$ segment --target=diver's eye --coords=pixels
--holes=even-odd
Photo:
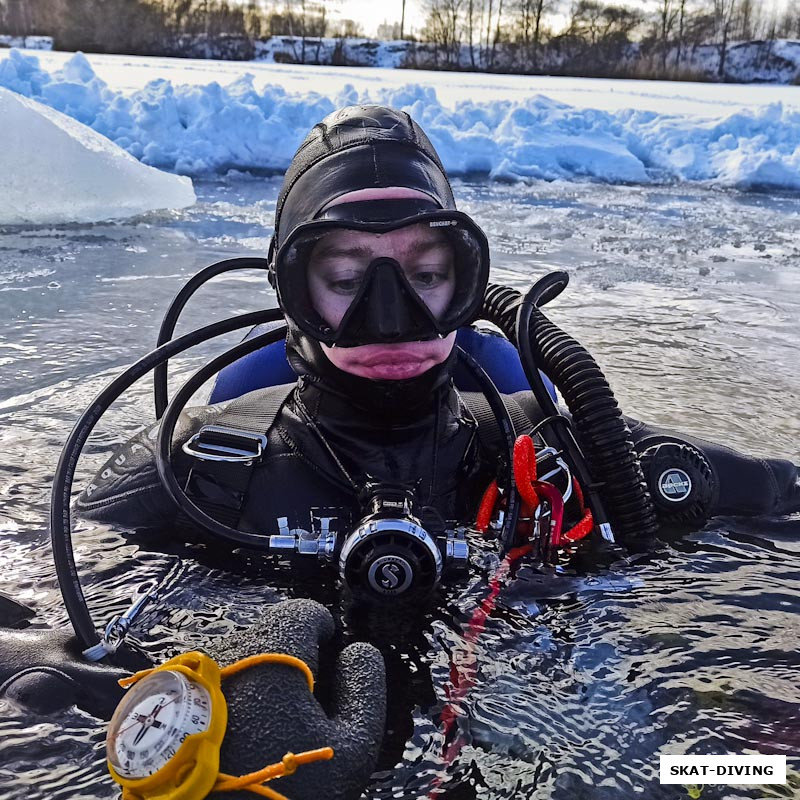
[[[409,284],[417,290],[428,290],[437,288],[449,282],[451,275],[451,270],[448,268],[421,268],[408,275]]]
[[[356,294],[360,287],[364,273],[359,274],[331,276],[326,280],[327,289],[337,294],[348,296]]]

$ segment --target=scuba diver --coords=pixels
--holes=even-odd
[[[552,564],[557,549],[591,535],[611,546],[646,547],[662,524],[696,525],[717,514],[784,514],[800,510],[798,470],[789,460],[752,458],[711,442],[679,435],[623,417],[596,364],[581,346],[550,323],[539,309],[567,284],[563,273],[538,283],[528,295],[489,284],[489,244],[471,217],[458,210],[447,175],[425,132],[406,114],[381,106],[353,106],[336,111],[314,127],[293,158],[278,197],[273,235],[266,266],[287,330],[258,327],[232,353],[243,358],[222,370],[207,407],[181,410],[207,373],[197,374],[171,401],[156,403],[161,423],[135,436],[108,461],[74,504],[80,516],[130,529],[172,529],[191,540],[222,539],[239,547],[332,565],[355,600],[378,606],[422,602],[434,592],[445,572],[466,569],[475,532],[496,534],[502,553],[531,544],[540,559]],[[377,755],[385,705],[381,656],[364,644],[360,671],[345,657],[352,694],[352,724],[327,733],[342,757],[303,768],[328,775],[325,794],[338,797],[358,796]],[[309,723],[286,711],[278,731],[263,704],[282,692],[279,680],[259,678],[290,667],[266,663],[254,668],[248,693],[229,698],[232,722],[223,749],[223,765],[239,774],[279,758],[273,739],[295,749],[325,746],[324,737],[309,736]],[[53,680],[83,682],[113,667],[72,667],[82,674],[63,677],[53,674],[68,657],[66,639],[49,654],[0,640],[7,694],[30,698]],[[280,638],[233,648],[227,660],[271,649],[310,660],[328,622],[319,622],[290,646]],[[72,606],[69,613],[87,648],[109,656],[114,650]],[[292,797],[309,797],[322,790],[301,780],[291,783]],[[508,338],[469,327],[479,317],[490,318]],[[286,702],[309,703],[300,680]],[[501,366],[478,363],[486,353],[503,356]],[[69,509],[53,517],[57,529],[69,524]],[[569,410],[558,409],[551,378]]]
[[[489,286],[489,248],[485,235],[467,215],[457,210],[449,180],[428,137],[408,115],[382,106],[357,106],[340,109],[315,126],[296,153],[279,194],[267,270],[286,323],[285,355],[292,371],[276,379],[260,372],[275,368],[264,356],[277,345],[255,352],[221,373],[208,407],[177,417],[156,443],[154,428],[133,439],[105,465],[75,505],[83,516],[135,528],[201,521],[213,532],[237,529],[280,538],[273,549],[298,553],[300,533],[324,551],[335,536],[351,530],[368,508],[378,514],[389,497],[414,509],[433,540],[445,535],[457,551],[457,527],[474,520],[483,490],[496,474],[502,435],[485,400],[459,388],[457,344],[473,350],[498,348],[498,338],[467,327],[489,305],[509,305],[500,287]],[[751,458],[725,447],[630,420],[621,428],[622,448],[631,441],[660,519],[697,525],[718,514],[784,514],[800,508],[800,482],[791,461]],[[546,429],[555,405],[533,386],[505,401],[517,434]],[[622,500],[609,497],[616,473],[626,470],[626,458],[618,455],[593,469],[602,478],[611,516],[624,517],[632,494],[641,495],[642,473],[634,470]],[[612,449],[620,444],[597,426],[610,425],[594,405],[579,402],[571,412],[581,439],[581,417],[595,415],[601,421],[587,424],[582,450]],[[617,519],[626,546],[656,531],[646,510],[632,521]],[[369,553],[359,564],[367,573],[348,575],[350,587],[380,593]],[[517,292],[509,307],[494,314],[500,326],[521,307]],[[402,580],[413,579],[405,591],[424,590],[403,568]],[[579,464],[568,464],[565,472],[576,476]],[[570,405],[571,386],[559,387]],[[552,356],[553,372],[566,372]],[[494,376],[499,387],[506,376]]]

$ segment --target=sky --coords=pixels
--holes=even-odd
[[[402,0],[343,0],[339,5],[339,13],[342,19],[348,18],[359,22],[367,35],[375,35],[378,25],[384,22],[392,23],[401,20]],[[406,0],[406,22],[405,29],[408,33],[413,29],[421,28],[425,20],[425,14],[422,9],[422,3],[417,0]]]

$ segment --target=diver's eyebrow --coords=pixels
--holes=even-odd
[[[373,251],[369,248],[364,246],[356,245],[349,246],[332,244],[326,245],[323,241],[317,247],[313,254],[314,258],[339,257],[348,257],[365,258],[373,255]]]
[[[443,248],[450,249],[451,246],[447,240],[436,238],[431,238],[412,244],[409,248],[410,250],[426,252],[434,249]]]

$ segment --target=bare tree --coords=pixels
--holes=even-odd
[[[590,44],[595,45],[610,38],[629,38],[642,23],[644,18],[641,12],[622,6],[606,5],[595,0],[579,0],[573,9],[569,27],[569,32],[584,39],[588,38]]]
[[[524,71],[531,69],[538,71],[540,58],[540,52],[545,33],[545,27],[544,22],[545,16],[555,10],[558,4],[558,0],[512,0],[510,11],[512,19],[511,25],[517,42],[521,47],[521,66]]]
[[[669,50],[672,33],[679,11],[675,0],[659,0],[658,14],[659,26],[658,36],[661,55],[662,72],[666,72],[667,55]]]
[[[624,71],[621,65],[628,54],[631,41],[646,20],[642,12],[625,7],[608,5],[592,0],[580,0],[573,7],[567,32],[555,38],[550,42],[562,52],[562,63],[565,71],[571,74],[613,75]]]
[[[679,0],[678,21],[678,33],[676,47],[676,67],[680,68],[682,52],[686,28],[686,0]]]
[[[789,0],[780,11],[773,8],[773,13],[765,16],[762,20],[762,26],[766,31],[771,32],[774,38],[800,39],[800,1],[796,0]]]
[[[734,17],[737,7],[736,0],[713,0],[714,6],[714,13],[715,29],[719,52],[718,78],[724,79],[725,75],[725,70],[729,39],[732,31],[734,21]]]
[[[329,32],[332,36],[340,38],[364,38],[364,30],[362,24],[352,19],[346,18],[341,20],[333,30]],[[392,25],[379,26],[378,30],[380,35],[381,29],[387,32],[386,35],[378,37],[387,39],[398,38],[397,22]]]
[[[327,22],[326,18],[327,8],[327,4],[324,2],[321,3],[320,24],[321,29],[318,36],[314,61],[319,64],[321,46],[322,44],[322,38],[327,31]]]
[[[475,28],[476,0],[467,0],[466,19],[466,35],[469,47],[469,51],[470,63],[473,70],[476,70],[475,50],[474,46]]]
[[[438,63],[439,51],[443,53],[445,66],[456,67],[460,66],[461,35],[461,11],[465,0],[426,0],[427,16],[425,25],[422,32],[422,37],[434,45],[434,62]]]
[[[486,38],[485,47],[484,51],[487,57],[488,62],[488,55],[490,43],[491,32],[491,28],[493,5],[493,0],[488,0],[488,9],[486,29]]]
[[[793,0],[786,9],[785,14],[785,18],[787,29],[787,36],[800,37],[800,2]]]
[[[494,36],[493,36],[488,58],[488,67],[490,70],[494,68],[497,45],[501,37],[501,30],[503,6],[503,0],[498,0],[498,9]]]
[[[542,19],[545,12],[551,10],[552,6],[548,0],[533,0],[533,17],[534,21],[532,42],[533,50],[533,65],[534,69],[538,69],[539,63],[539,50],[542,33]]]
[[[28,0],[6,0],[4,9],[0,5],[0,22],[2,22],[3,28],[6,32],[14,36],[24,36],[33,33],[33,26],[31,10]]]

